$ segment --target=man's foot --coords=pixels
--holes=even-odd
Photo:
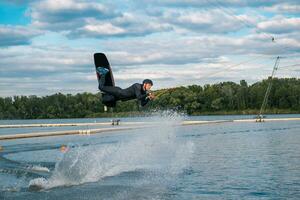
[[[96,69],[97,73],[101,76],[102,75],[106,75],[109,71],[109,70],[103,67],[97,67]]]

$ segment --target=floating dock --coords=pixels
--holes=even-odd
[[[63,131],[45,132],[25,133],[20,134],[6,135],[0,135],[0,140],[23,139],[25,138],[44,137],[54,136],[73,135],[89,135],[98,133],[111,132],[116,131],[120,131],[136,129],[144,128],[144,125],[143,127],[139,126],[133,126],[131,127],[124,127],[104,128],[97,129],[77,130],[71,130]]]
[[[101,133],[121,131],[128,130],[132,130],[153,127],[162,124],[157,122],[121,122],[121,125],[113,126],[111,122],[103,122],[99,123],[83,123],[61,124],[29,124],[7,125],[1,125],[0,128],[17,128],[40,127],[49,127],[72,126],[110,126],[111,127],[106,127],[94,129],[76,130],[57,131],[51,132],[45,132],[25,133],[9,135],[0,135],[0,140],[6,140],[19,139],[39,137],[59,136],[68,135],[88,135]],[[223,123],[246,122],[250,123],[252,122],[256,122],[256,119],[239,119],[235,120],[225,120],[203,121],[184,121],[177,126],[195,125],[214,124]],[[264,122],[280,121],[299,121],[300,118],[274,118],[272,119],[264,119],[263,118]]]
[[[26,128],[43,127],[60,127],[77,126],[107,126],[112,125],[112,122],[100,122],[96,123],[68,123],[50,124],[18,124],[4,125],[0,125],[0,128]],[[146,124],[149,122],[122,122],[122,124],[131,125],[137,125]]]

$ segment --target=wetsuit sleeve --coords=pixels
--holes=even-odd
[[[140,89],[139,85],[135,85],[135,94],[137,99],[140,100],[144,100],[147,96],[147,94],[142,94],[141,91],[141,87]]]
[[[135,85],[135,94],[137,99],[141,101],[141,106],[145,106],[149,101],[149,100],[150,99],[146,98],[148,94],[142,94],[141,91],[141,87],[139,85]]]
[[[149,101],[149,98],[144,98],[146,99],[141,100],[141,106],[145,106]]]

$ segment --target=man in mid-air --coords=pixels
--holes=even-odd
[[[99,77],[99,90],[110,95],[106,95],[103,99],[103,102],[114,102],[120,100],[125,101],[133,99],[136,99],[140,101],[141,105],[141,106],[145,106],[149,101],[154,99],[155,97],[153,93],[150,90],[153,85],[153,83],[150,79],[146,79],[141,83],[143,84],[137,83],[136,83],[125,89],[121,89],[120,87],[110,86],[105,86],[105,77],[109,70],[103,67],[97,67],[96,70]]]

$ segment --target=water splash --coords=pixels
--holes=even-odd
[[[154,126],[144,129],[141,134],[137,134],[132,140],[124,142],[124,141],[114,144],[107,144],[99,146],[79,146],[68,151],[59,162],[57,162],[53,173],[49,179],[41,178],[37,178],[30,181],[29,187],[36,189],[49,189],[54,187],[76,185],[85,183],[98,181],[109,176],[114,176],[126,172],[131,172],[139,170],[158,172],[167,176],[173,175],[180,172],[188,164],[189,158],[193,150],[193,142],[180,142],[176,136],[176,132],[178,129],[178,125],[182,122],[183,116],[175,112],[165,111],[166,112],[156,113],[147,119],[155,124]]]

